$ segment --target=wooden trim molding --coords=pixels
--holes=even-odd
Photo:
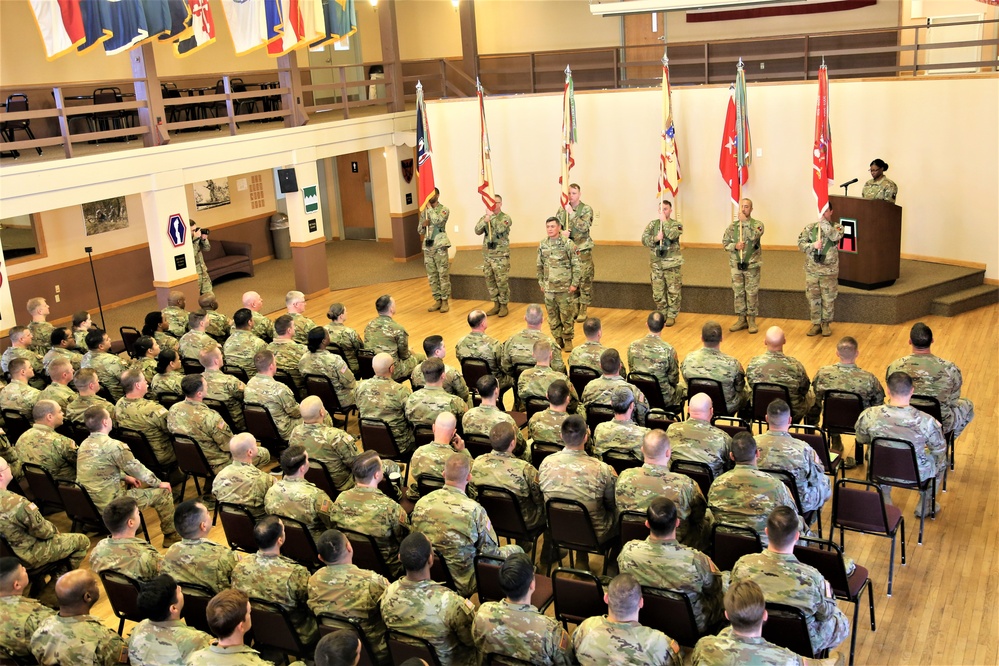
[[[90,260],[86,257],[27,271],[14,273],[7,271],[10,279],[30,277],[54,271],[63,269],[77,265],[86,263]],[[145,248],[148,250],[148,243],[143,243],[114,250],[92,256],[95,261]],[[32,259],[38,259],[38,256],[33,256]],[[8,266],[12,263],[8,261]]]
[[[47,251],[44,234],[44,230],[39,212],[30,214],[31,226],[35,238],[35,242],[37,253],[7,260],[7,266],[12,266],[37,260],[47,258]]]
[[[308,241],[292,241],[289,245],[293,248],[309,247],[326,242],[324,235],[319,237]]]
[[[167,289],[182,285],[189,284],[198,280],[196,272],[194,275],[169,281],[153,281],[153,286],[156,288],[163,288]]]
[[[268,212],[259,212],[250,216],[213,225],[205,228],[211,230],[221,229],[258,220],[264,218],[268,218],[278,211],[275,209]]]

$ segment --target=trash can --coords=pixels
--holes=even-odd
[[[287,215],[283,213],[276,213],[270,217],[270,223],[269,227],[271,232],[274,251],[274,255],[276,259],[292,259],[290,240],[289,220]]]

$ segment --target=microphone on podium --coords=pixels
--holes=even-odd
[[[848,196],[848,187],[853,184],[859,181],[858,177],[853,179],[848,181],[840,185],[844,190],[844,196]]]

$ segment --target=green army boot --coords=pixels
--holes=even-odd
[[[820,324],[812,324],[812,325],[805,335],[810,336],[808,337],[819,335],[821,332],[821,328]]]
[[[580,305],[575,321],[580,323],[585,321],[587,317],[587,305]]]
[[[445,298],[440,303],[440,307],[438,308],[441,313],[447,313],[450,309],[449,304],[449,300]]]
[[[758,327],[756,321],[756,317],[751,315],[747,317],[748,333],[753,334],[758,333]]]
[[[831,328],[829,322],[821,322],[821,333],[823,337],[830,337],[832,333]]]
[[[674,317],[667,317],[664,323],[665,327],[671,327],[675,325],[676,321]]]
[[[501,310],[501,305],[498,301],[493,303],[493,307],[489,310],[484,313],[488,316],[490,316],[499,314]]]
[[[745,314],[739,314],[737,320],[729,329],[730,332],[736,332],[748,328],[747,320]]]
[[[572,351],[573,347],[573,343],[571,339],[562,339],[562,351],[567,353]]]
[[[508,307],[506,303],[500,303],[499,306],[498,316],[502,318],[502,317],[506,317],[509,313],[508,311]]]
[[[429,312],[435,312],[441,310],[442,306],[442,301],[440,300],[436,300],[434,305],[430,306],[427,310]]]

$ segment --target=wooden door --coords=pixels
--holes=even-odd
[[[372,188],[369,169],[368,155],[366,151],[337,156],[337,177],[344,234],[345,240],[363,239],[376,240],[372,200]]]
[[[624,15],[625,55],[623,59],[626,69],[625,75],[628,80],[643,79],[659,79],[663,76],[661,64],[651,64],[660,62],[665,47],[663,41],[665,13],[655,12],[655,25],[653,25],[653,13]],[[628,65],[639,62],[650,64]],[[650,82],[646,85],[655,85]]]

